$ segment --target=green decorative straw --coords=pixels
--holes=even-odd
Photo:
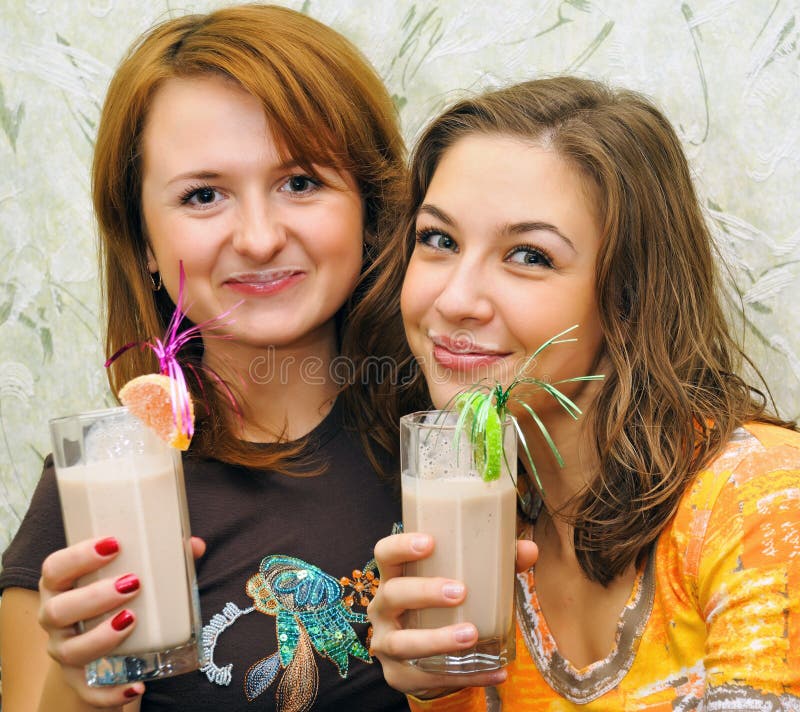
[[[527,359],[510,385],[505,390],[499,382],[492,386],[477,385],[456,395],[453,400],[459,415],[456,425],[456,442],[460,442],[460,435],[469,427],[468,439],[473,451],[474,461],[484,481],[490,482],[499,479],[503,461],[507,461],[503,446],[502,425],[508,418],[515,429],[538,488],[543,495],[544,489],[528,445],[517,419],[509,410],[509,403],[513,401],[521,406],[538,427],[560,466],[564,467],[564,461],[541,418],[527,403],[512,394],[514,389],[521,384],[532,384],[553,396],[569,415],[576,420],[582,413],[579,407],[556,387],[561,384],[584,381],[603,380],[603,375],[580,376],[549,383],[536,378],[522,376],[533,360],[545,349],[552,345],[577,341],[577,338],[561,338],[578,327],[577,323],[546,341]]]

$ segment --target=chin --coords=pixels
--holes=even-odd
[[[452,408],[455,397],[464,390],[464,386],[455,383],[451,384],[437,384],[435,383],[431,385],[429,380],[429,390],[432,402],[435,409],[439,409]]]

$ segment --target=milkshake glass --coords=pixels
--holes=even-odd
[[[456,427],[458,413],[450,411],[423,411],[401,417],[401,470],[403,521],[405,531],[424,532],[434,537],[434,551],[429,558],[407,564],[406,575],[413,576],[454,578],[466,585],[466,600],[456,607],[411,610],[406,613],[405,627],[428,629],[464,622],[474,623],[478,630],[478,642],[472,649],[411,661],[428,672],[466,673],[498,669],[515,658],[514,595],[516,540],[516,434],[510,418],[502,424],[504,455],[499,478],[487,483],[480,474],[481,467],[475,461],[475,449],[471,443],[469,425],[460,430]]]
[[[80,578],[79,586],[101,579],[135,573],[142,585],[137,596],[124,605],[136,615],[136,625],[132,633],[108,656],[92,662],[85,668],[89,686],[109,685],[167,677],[197,669],[202,664],[200,642],[201,623],[180,452],[166,444],[153,431],[122,407],[50,420],[50,427],[56,476],[68,545],[90,538],[115,536],[121,546],[118,556],[100,570]],[[122,610],[122,606],[109,614],[82,623],[86,631]]]

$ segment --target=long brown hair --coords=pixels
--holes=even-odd
[[[106,354],[110,355],[129,342],[141,342],[163,334],[174,306],[165,290],[152,292],[146,261],[146,242],[141,213],[141,139],[152,97],[164,80],[216,74],[230,78],[261,102],[270,128],[292,158],[312,172],[312,164],[327,165],[352,173],[365,205],[365,244],[363,274],[398,219],[405,183],[405,150],[392,100],[374,69],[350,42],[332,29],[299,12],[275,6],[245,5],[166,21],[147,32],[131,48],[110,82],[98,130],[92,173],[93,198],[99,231],[103,293],[106,312]],[[227,462],[282,470],[287,468],[291,449],[279,452],[238,441],[229,424],[229,405],[216,384],[198,370],[204,383],[191,383],[194,397],[206,405],[197,409],[198,422],[191,453]],[[389,451],[396,451],[398,408],[391,394],[382,398],[379,407],[371,400],[371,384],[353,382],[344,384],[342,396],[348,420],[361,434],[371,460],[378,465],[369,443],[376,442]],[[115,394],[132,377],[158,370],[150,351],[135,349],[115,361],[109,370],[109,382]],[[350,309],[359,302],[365,287],[357,286],[352,302],[337,315],[344,356],[361,363],[357,340],[349,334],[358,327],[349,320]],[[202,346],[186,353],[184,359],[200,361]]]
[[[526,82],[458,102],[433,121],[420,137],[411,160],[411,202],[396,243],[385,257],[388,272],[403,273],[414,245],[414,220],[441,157],[456,141],[472,133],[507,135],[543,143],[559,153],[596,187],[597,213],[603,234],[596,269],[596,292],[607,357],[612,367],[586,417],[591,419],[600,471],[575,501],[574,542],[580,565],[590,579],[607,584],[647,550],[673,515],[681,497],[694,476],[722,449],[736,427],[750,420],[790,425],[767,413],[765,396],[736,374],[747,359],[731,335],[721,303],[713,241],[703,217],[680,141],[668,121],[650,101],[635,92],[613,89],[594,81],[567,76]]]

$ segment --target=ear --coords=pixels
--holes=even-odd
[[[159,271],[158,264],[155,256],[149,244],[147,244],[146,249],[147,266],[148,270],[152,275]]]

